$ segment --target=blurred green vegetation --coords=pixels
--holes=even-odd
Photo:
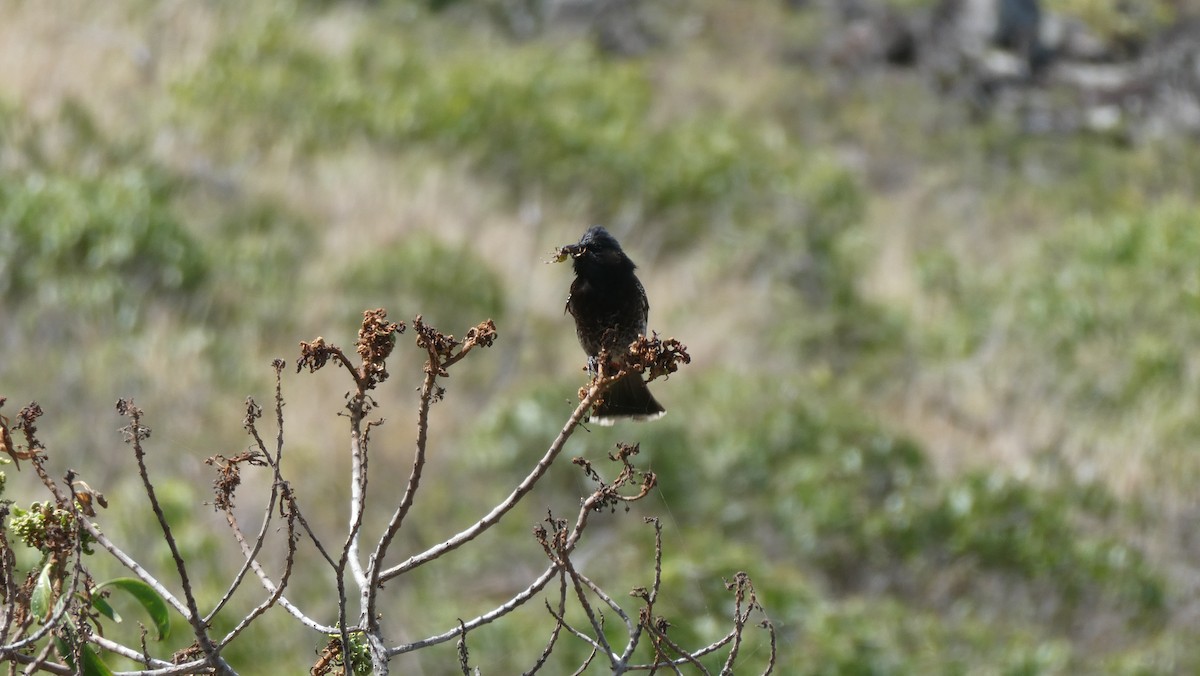
[[[975,123],[910,72],[871,73],[857,80],[748,48],[826,29],[813,15],[766,4],[746,9],[735,32],[716,0],[679,11],[699,27],[685,45],[669,44],[641,59],[614,59],[571,34],[514,43],[473,3],[272,1],[249,8],[213,4],[172,29],[209,37],[131,93],[101,80],[45,109],[0,88],[0,380],[10,405],[36,396],[50,411],[42,436],[109,496],[136,495],[105,409],[118,394],[149,398],[166,433],[149,440],[168,510],[204,598],[216,598],[238,560],[205,501],[204,456],[246,446],[236,410],[248,392],[269,398],[269,359],[320,333],[348,348],[361,310],[383,305],[399,320],[418,313],[451,332],[493,317],[501,342],[454,378],[435,415],[429,477],[397,548],[416,552],[475,520],[522,478],[565,420],[582,377],[571,328],[560,312],[569,272],[536,259],[594,222],[617,224],[652,296],[651,323],[696,346],[696,363],[654,388],[672,412],[656,424],[581,432],[567,451],[598,461],[618,440],[642,443],[638,462],[658,472],[659,492],[627,513],[598,514],[579,556],[614,597],[651,580],[653,535],[640,516],[664,517],[663,611],[678,642],[699,646],[724,634],[732,603],[720,580],[745,569],[780,631],[780,671],[804,674],[977,673],[1184,673],[1200,668],[1188,621],[1195,568],[1189,550],[1196,429],[1200,229],[1193,143],[1123,144],[1105,136],[1035,139],[1001,119]],[[391,584],[385,617],[406,640],[441,631],[506,599],[546,566],[528,529],[547,515],[570,516],[589,483],[562,461],[527,502],[482,542]],[[319,532],[344,528],[344,438],[334,415],[348,384],[288,374],[285,390],[295,485]],[[406,335],[380,406],[393,421],[376,431],[372,487],[397,485],[407,471],[409,409],[421,358]],[[472,660],[487,673],[511,673],[534,662],[551,625],[543,607],[534,604],[471,635]],[[245,672],[307,669],[323,642],[273,611],[227,654]],[[1142,37],[1172,19],[1172,3],[1060,3],[1046,5],[1081,17],[1105,36]],[[100,517],[158,571],[171,565],[140,502],[119,499]],[[459,182],[421,219],[374,212],[396,206],[370,193],[382,166],[404,203],[419,202],[422,171]],[[311,556],[294,581],[295,602],[330,611],[328,575]],[[451,644],[397,660],[397,670],[455,674],[458,662]],[[113,31],[169,31],[173,21],[134,1]],[[564,671],[585,659],[584,644],[567,638],[549,668]],[[9,467],[4,495],[24,505],[39,495]],[[450,226],[482,211],[494,216],[474,231]],[[111,110],[131,95],[140,111],[131,121]],[[765,655],[764,635],[752,633],[747,664]],[[313,205],[336,195],[350,218]],[[561,285],[545,308],[531,287]],[[362,168],[329,184],[330,166]],[[28,5],[13,20],[47,20]],[[233,611],[255,602],[254,590],[234,599]]]
[[[82,325],[105,333],[144,329],[148,319],[161,312],[188,327],[216,323],[226,332],[248,322],[279,322],[288,316],[279,306],[297,290],[295,272],[309,238],[308,226],[282,208],[264,200],[240,198],[221,200],[215,210],[205,195],[211,188],[192,175],[181,173],[150,157],[145,138],[136,133],[107,139],[84,107],[74,99],[66,101],[57,115],[47,120],[22,119],[17,112],[8,117],[5,152],[15,165],[0,172],[0,292],[10,310],[9,319],[25,329],[46,332]],[[196,211],[203,211],[203,226],[196,224]]]
[[[223,147],[286,143],[306,152],[333,152],[355,138],[397,149],[425,143],[448,155],[470,157],[481,171],[519,193],[542,190],[565,203],[583,199],[589,217],[601,223],[636,215],[663,245],[683,245],[708,232],[773,227],[776,213],[801,198],[806,175],[806,157],[788,147],[777,123],[709,110],[662,120],[655,119],[653,75],[637,62],[609,62],[583,44],[502,46],[491,36],[431,22],[414,31],[407,18],[392,18],[381,10],[378,23],[356,27],[342,50],[330,53],[295,24],[289,9],[254,18],[216,44],[208,65],[177,85],[185,119],[198,116],[201,127]],[[402,32],[404,39],[380,40],[385,29]],[[223,123],[231,116],[243,122],[235,127]]]
[[[1145,41],[1146,36],[1186,16],[1186,9],[1180,3],[1169,0],[1149,0],[1139,3],[1123,3],[1118,0],[1048,0],[1044,3],[1047,10],[1079,18],[1104,37],[1130,43],[1139,43]]]
[[[114,316],[120,329],[133,326],[147,296],[166,303],[195,291],[204,282],[209,266],[198,244],[179,224],[165,203],[170,189],[142,171],[131,170],[127,173],[100,178],[27,174],[20,183],[0,183],[0,201],[5,207],[2,219],[3,276],[0,287],[12,300],[37,305],[41,313],[67,307],[72,311]]]
[[[451,247],[426,234],[417,234],[393,245],[369,252],[359,261],[353,263],[344,271],[343,286],[361,296],[367,305],[419,308],[427,308],[424,319],[434,325],[456,331],[473,325],[486,317],[502,324],[505,318],[504,283],[481,256],[464,247]],[[346,326],[353,326],[356,319],[361,321],[361,310],[346,308]]]
[[[74,103],[64,106],[59,133],[67,136],[74,151],[62,167],[46,156],[40,129],[27,129],[19,139],[30,165],[17,172],[9,172],[0,186],[0,291],[12,305],[37,307],[39,313],[60,311],[85,313],[92,317],[114,317],[121,330],[134,326],[146,302],[177,303],[194,295],[207,281],[211,265],[200,243],[186,230],[171,205],[178,186],[157,167],[118,157],[122,150],[96,147],[104,142],[84,110]],[[4,136],[17,142],[16,132]]]

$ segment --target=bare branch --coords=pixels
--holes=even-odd
[[[399,504],[369,561],[370,579],[367,588],[373,590],[379,588],[381,575],[380,567],[391,543],[398,532],[415,498],[420,482],[425,462],[428,433],[428,414],[436,393],[436,379],[439,371],[434,366],[435,362],[431,362],[427,367],[419,401],[417,435],[413,464],[406,487]],[[368,593],[366,612],[368,617],[374,617],[377,595],[372,591]],[[437,355],[431,354],[430,359],[435,359]]]
[[[185,562],[179,550],[172,531],[158,500],[154,486],[150,479],[145,462],[145,454],[141,442],[150,436],[150,429],[141,425],[141,410],[135,406],[131,400],[120,399],[117,404],[118,413],[130,419],[130,424],[123,430],[126,434],[126,441],[132,445],[140,476],[144,489],[168,546],[178,573],[188,610],[187,618],[192,627],[198,643],[213,665],[221,673],[232,673],[208,635],[206,626],[203,622],[191,586]]]
[[[725,584],[727,588],[735,591],[734,634],[733,644],[721,671],[722,676],[727,676],[732,674],[733,665],[736,660],[741,645],[743,631],[750,612],[757,608],[757,599],[748,575],[744,572],[739,571],[735,576],[734,582]]]
[[[60,674],[69,676],[75,672],[65,665],[45,661],[45,654],[40,654],[36,656],[30,655],[13,650],[5,649],[1,654],[5,660],[11,659],[14,664],[14,674],[16,663],[35,665],[35,671],[30,673],[34,673],[39,670],[55,674]]]
[[[632,657],[640,641],[641,634],[647,618],[652,617],[654,605],[661,587],[662,573],[662,532],[660,520],[656,517],[645,517],[644,522],[653,525],[655,530],[654,575],[653,583],[649,591],[642,588],[635,589],[630,592],[631,596],[642,598],[646,604],[639,615],[641,620],[631,632],[629,641],[622,657],[622,662],[628,662]]]
[[[143,582],[148,585],[183,617],[188,620],[190,612],[186,605],[181,601],[141,565],[107,538],[97,525],[86,519],[81,519],[79,522],[81,527],[102,547]]]
[[[124,645],[106,638],[98,634],[94,633],[86,638],[91,643],[103,649],[144,664],[148,661],[147,655],[143,652],[136,651]],[[176,665],[168,661],[153,658],[149,658],[149,667],[156,667],[154,673],[158,673],[157,669],[188,667],[193,671],[178,672],[179,673],[195,673],[194,669],[207,666],[207,660],[199,660],[183,665]]]
[[[251,549],[253,553],[247,556],[245,561],[231,582],[226,592],[204,619],[205,624],[209,624],[231,598],[241,584],[250,568],[250,561],[254,559],[263,546],[274,512],[278,496],[279,488],[283,483],[280,467],[284,443],[282,382],[281,377],[285,362],[276,358],[272,363],[275,373],[275,410],[277,427],[275,455],[273,459],[257,429],[256,420],[261,419],[262,409],[252,398],[246,398],[247,412],[243,420],[243,426],[255,441],[262,459],[266,463],[273,469],[274,477],[258,534]],[[232,517],[232,509],[226,510],[227,519]],[[240,536],[240,530],[234,527],[235,537]]]
[[[379,577],[380,581],[384,582],[437,558],[450,551],[454,550],[478,536],[496,523],[529,492],[550,467],[577,426],[590,409],[594,401],[600,395],[602,387],[594,384],[588,391],[546,453],[537,463],[531,472],[518,485],[509,496],[475,524],[447,540],[382,572]]]
[[[366,449],[363,443],[361,426],[364,410],[361,401],[356,406],[353,402],[349,405],[351,409],[351,473],[350,492],[351,498],[350,507],[349,526],[338,568],[343,569],[348,564],[359,590],[368,588],[367,575],[363,568],[359,553],[359,541],[366,504],[367,474],[366,475],[367,460]]]
[[[769,676],[773,671],[776,663],[777,653],[777,640],[775,628],[773,622],[769,619],[765,619],[761,621],[760,626],[768,631],[769,635],[769,645],[770,651],[768,663],[763,672],[763,676]]]
[[[588,644],[592,647],[592,654],[589,661],[599,652],[603,650],[597,639],[577,629],[572,625],[566,621],[563,615],[557,613],[551,609],[550,612],[556,621],[571,634]]]
[[[387,653],[388,657],[392,657],[442,643],[458,636],[463,628],[469,631],[492,622],[514,610],[522,605],[543,589],[558,571],[557,567],[551,566],[524,590],[520,592],[504,603],[490,611],[464,623],[461,627],[456,627],[440,634],[418,641],[388,648]]]
[[[287,533],[287,553],[284,570],[277,587],[268,597],[246,615],[219,643],[222,648],[248,627],[251,623],[279,601],[287,584],[293,569],[296,550],[296,538],[294,513],[289,510],[286,515]],[[285,483],[284,489],[285,493],[283,497],[284,503],[290,506],[294,506],[294,498]]]
[[[528,671],[524,672],[522,676],[533,676],[546,662],[555,646],[564,624],[562,618],[565,614],[566,594],[566,576],[560,572],[559,576],[560,582],[558,609],[557,614],[547,601],[546,606],[550,614],[556,621],[548,643],[535,663]]]
[[[243,550],[244,555],[263,586],[268,592],[273,594],[282,587],[273,582],[256,558],[251,556],[252,551],[249,544],[241,533],[236,520],[227,521],[235,533],[235,538]],[[310,618],[284,596],[279,596],[277,602],[282,607],[305,626],[322,634],[331,635],[340,633],[337,628],[321,624]],[[297,519],[301,518],[297,512]]]
[[[220,455],[208,458],[205,463],[217,466],[222,477],[213,482],[217,487],[214,505],[225,514],[227,523],[236,527],[236,520],[233,514],[233,490],[240,481],[239,464],[243,462],[253,465],[269,462],[269,456],[248,452],[230,459]],[[279,483],[278,479],[272,483],[271,492],[266,505],[259,531],[250,547],[250,553],[228,586],[226,591],[204,619],[205,624],[209,624],[232,597],[241,584],[250,568],[250,561],[256,557],[264,545],[278,497]],[[235,537],[244,541],[240,528],[232,527]]]

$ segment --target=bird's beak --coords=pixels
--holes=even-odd
[[[578,244],[561,246],[555,253],[554,262],[563,262],[569,257],[576,258],[584,253],[586,248]]]

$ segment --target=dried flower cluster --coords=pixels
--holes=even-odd
[[[660,339],[657,333],[653,333],[650,337],[640,336],[629,346],[629,355],[625,361],[627,368],[645,373],[649,382],[661,377],[666,377],[678,371],[681,364],[690,364],[691,358],[685,345],[674,338]]]
[[[372,389],[387,379],[386,360],[391,354],[399,334],[403,333],[406,327],[402,322],[390,322],[386,320],[387,312],[382,308],[364,311],[364,319],[358,333],[356,351],[362,360],[361,375],[366,384],[365,389]]]

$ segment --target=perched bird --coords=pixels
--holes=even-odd
[[[598,356],[603,349],[608,351],[610,362],[605,369],[606,374],[615,373],[621,366],[631,343],[646,332],[649,305],[644,288],[634,273],[635,265],[623,251],[615,238],[602,227],[597,226],[589,229],[577,243],[558,248],[557,261],[573,259],[575,276],[565,308],[575,319],[578,340],[589,357],[589,365],[594,372],[599,369]],[[611,385],[589,420],[600,425],[613,425],[618,419],[651,420],[665,415],[665,409],[656,401],[639,373],[629,373]]]

